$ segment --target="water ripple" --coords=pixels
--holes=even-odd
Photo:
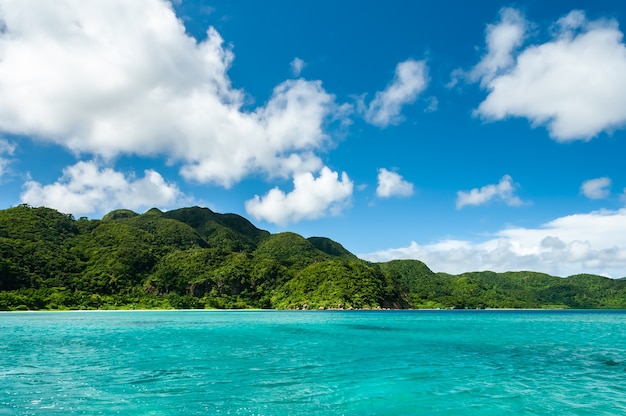
[[[377,415],[400,414],[471,415],[607,415],[626,414],[626,386],[623,382],[626,370],[626,314],[615,312],[597,313],[522,312],[518,313],[426,313],[417,312],[309,312],[188,313],[178,312],[70,314],[4,314],[0,323],[0,415],[146,414],[151,415],[259,414],[264,415]]]

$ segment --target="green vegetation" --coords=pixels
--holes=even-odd
[[[178,308],[276,308],[280,309],[363,308],[626,308],[626,279],[610,279],[593,275],[579,275],[563,278],[532,272],[476,272],[453,275],[432,272],[424,263],[414,260],[400,260],[383,263],[370,263],[359,259],[340,244],[324,237],[305,238],[289,232],[272,235],[257,228],[246,219],[234,214],[218,214],[206,208],[192,207],[166,212],[153,208],[142,215],[129,210],[112,211],[99,220],[77,219],[49,208],[22,205],[0,211],[0,310],[127,309]]]

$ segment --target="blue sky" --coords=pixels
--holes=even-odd
[[[626,8],[622,1],[421,2],[389,1],[164,1],[0,0],[0,209],[26,203],[94,219],[117,207],[143,212],[154,206],[164,210],[193,205],[240,214],[270,232],[293,231],[306,236],[328,236],[362,257],[376,262],[408,257],[423,260],[434,270],[455,273],[478,270],[534,270],[562,276],[593,272],[612,277],[626,277],[626,46],[623,38]]]

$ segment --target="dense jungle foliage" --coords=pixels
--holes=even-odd
[[[415,260],[401,260],[382,263],[370,263],[359,259],[338,243],[323,237],[304,238],[294,233],[271,234],[257,228],[243,217],[233,214],[218,214],[206,208],[192,207],[166,212],[152,209],[141,215],[129,210],[117,210],[109,213],[100,220],[77,219],[49,208],[21,205],[0,211],[0,310],[81,309],[219,308],[275,308],[279,309],[360,308],[626,308],[626,279],[615,280],[593,275],[578,275],[564,278],[531,272],[477,272],[454,275],[433,272],[422,262]]]

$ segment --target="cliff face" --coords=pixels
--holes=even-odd
[[[592,275],[577,275],[566,279],[533,272],[512,272],[508,273],[476,272],[455,276],[432,272],[424,263],[414,260],[369,263],[359,259],[340,244],[325,237],[304,238],[294,233],[271,234],[254,226],[249,220],[234,214],[218,214],[206,208],[194,207],[165,212],[153,208],[142,215],[125,209],[106,214],[101,220],[77,219],[48,208],[20,206],[0,211],[0,309],[115,308],[125,307],[148,308],[343,308],[498,308],[570,307],[575,308],[626,308],[626,280],[614,280]]]

